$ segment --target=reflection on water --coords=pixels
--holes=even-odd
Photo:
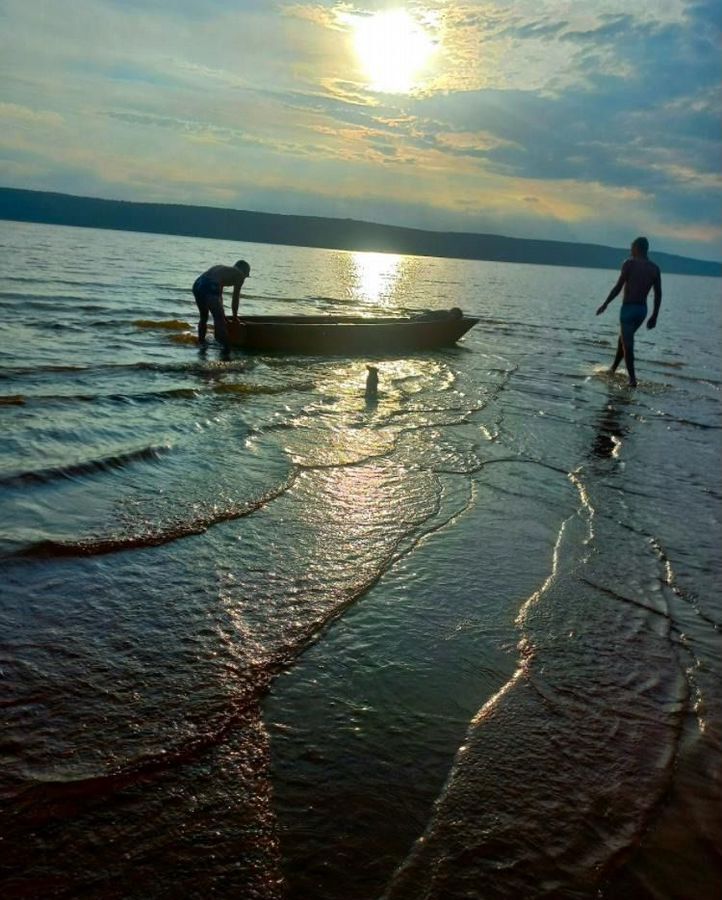
[[[630,402],[628,397],[621,396],[618,391],[610,389],[607,397],[607,401],[601,410],[595,422],[596,432],[591,450],[592,455],[601,459],[618,459],[621,451],[623,440],[629,430],[624,422],[626,409]]]
[[[366,315],[397,314],[413,309],[428,309],[435,305],[434,300],[429,294],[429,284],[433,283],[434,265],[430,259],[389,253],[329,251],[325,260],[326,268],[323,274],[332,277],[332,282],[327,285],[318,285],[319,290],[313,298],[314,306],[309,311],[317,312],[319,303],[333,306],[332,312],[337,313]],[[344,309],[338,309],[337,304],[343,304]]]
[[[399,279],[404,258],[399,255],[361,252],[352,254],[351,258],[354,269],[353,276],[354,289],[357,296],[365,302],[388,308],[393,305],[394,290]]]

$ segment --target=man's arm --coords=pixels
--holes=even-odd
[[[233,319],[237,317],[239,304],[241,284],[235,284],[233,290],[232,301],[231,305],[232,315]]]
[[[232,316],[237,317],[240,294],[240,290],[245,280],[245,275],[239,270],[234,267],[219,267],[219,276],[223,286],[233,286],[233,292],[231,306]]]
[[[662,297],[661,274],[658,268],[653,284],[654,300],[654,306],[652,314],[647,322],[647,328],[651,329],[655,328],[658,314],[661,305]]]
[[[245,280],[245,275],[239,270],[234,268],[232,271],[233,273],[233,291],[231,308],[233,317],[236,318],[238,313],[240,294],[241,288]]]
[[[617,297],[621,291],[627,278],[627,266],[625,262],[622,267],[620,275],[615,285],[610,292],[607,298],[601,306],[596,310],[596,315],[602,314],[613,299]]]

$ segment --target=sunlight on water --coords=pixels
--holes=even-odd
[[[396,285],[400,277],[405,258],[399,255],[363,252],[352,254],[354,294],[363,302],[372,304],[381,310],[392,308]]]

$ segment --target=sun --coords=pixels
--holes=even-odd
[[[372,90],[390,93],[408,93],[416,86],[420,74],[435,50],[434,42],[420,24],[402,8],[380,12],[370,16],[360,17],[356,16],[353,21],[355,50],[366,72]]]

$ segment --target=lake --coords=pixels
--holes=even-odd
[[[657,329],[637,333],[637,390],[605,372],[615,351],[619,300],[601,317],[594,316],[617,272],[323,250],[0,222],[2,289],[0,527],[1,829],[0,883],[4,897],[432,898],[495,897],[717,898],[720,891],[722,759],[720,280],[663,275],[664,298]],[[376,315],[458,306],[481,320],[456,347],[397,358],[287,357],[197,348],[191,283],[204,268],[244,257],[253,267],[241,299],[241,313]],[[369,361],[379,368],[379,401],[366,403],[363,385]]]

